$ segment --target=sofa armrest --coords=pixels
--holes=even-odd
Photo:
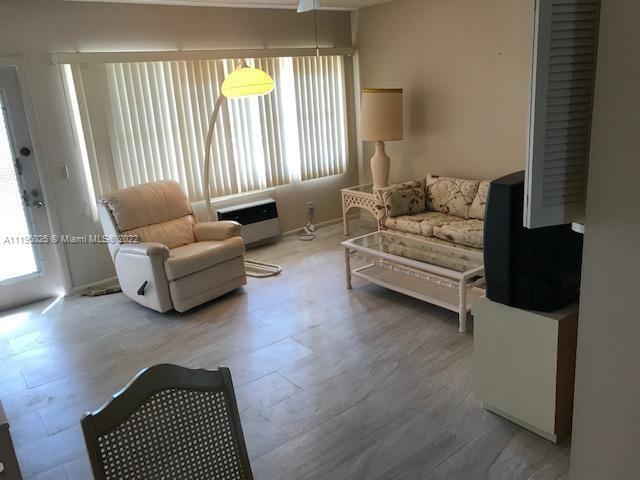
[[[232,237],[240,236],[241,232],[241,226],[238,222],[232,221],[219,221],[215,222],[207,222],[197,223],[194,227],[194,234],[197,241],[212,241],[210,240],[218,241],[225,240]]]
[[[374,193],[375,205],[375,209],[374,214],[378,222],[379,228],[382,229],[386,215],[386,210],[381,190],[375,188]]]
[[[161,243],[149,242],[144,242],[136,244],[122,244],[115,256],[114,262],[118,280],[124,294],[133,300],[147,307],[160,312],[165,312],[173,308],[169,285],[164,266],[166,260],[170,254],[169,249]]]
[[[139,243],[122,244],[119,249],[117,255],[127,254],[131,255],[148,256],[159,256],[163,259],[169,258],[170,254],[168,247],[160,243],[152,242],[143,242]]]

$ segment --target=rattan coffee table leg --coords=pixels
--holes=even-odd
[[[459,282],[459,333],[466,333],[467,329],[467,319],[468,315],[467,310],[467,281],[468,280],[464,279]]]
[[[346,283],[347,289],[352,289],[351,278],[351,277],[350,254],[349,249],[345,247],[345,263]]]

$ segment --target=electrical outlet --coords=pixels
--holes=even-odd
[[[307,206],[307,211],[309,216],[313,216],[314,212],[314,206],[313,202],[309,202],[305,205]]]

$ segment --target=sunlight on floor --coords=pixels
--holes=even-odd
[[[63,299],[65,295],[64,294],[60,294],[59,296],[53,299],[51,303],[50,303],[42,310],[41,314],[44,315],[46,314]]]
[[[32,313],[28,311],[24,311],[8,315],[3,315],[0,319],[0,335],[5,335],[10,334],[14,331],[18,330],[28,319]]]

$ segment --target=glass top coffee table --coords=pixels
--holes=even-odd
[[[426,240],[420,240],[385,231],[379,231],[342,242],[345,252],[347,288],[351,288],[351,277],[358,277],[387,288],[459,313],[459,332],[466,332],[467,317],[474,300],[484,294],[484,269],[482,252],[469,250]],[[356,260],[361,266],[352,269],[352,260]]]

